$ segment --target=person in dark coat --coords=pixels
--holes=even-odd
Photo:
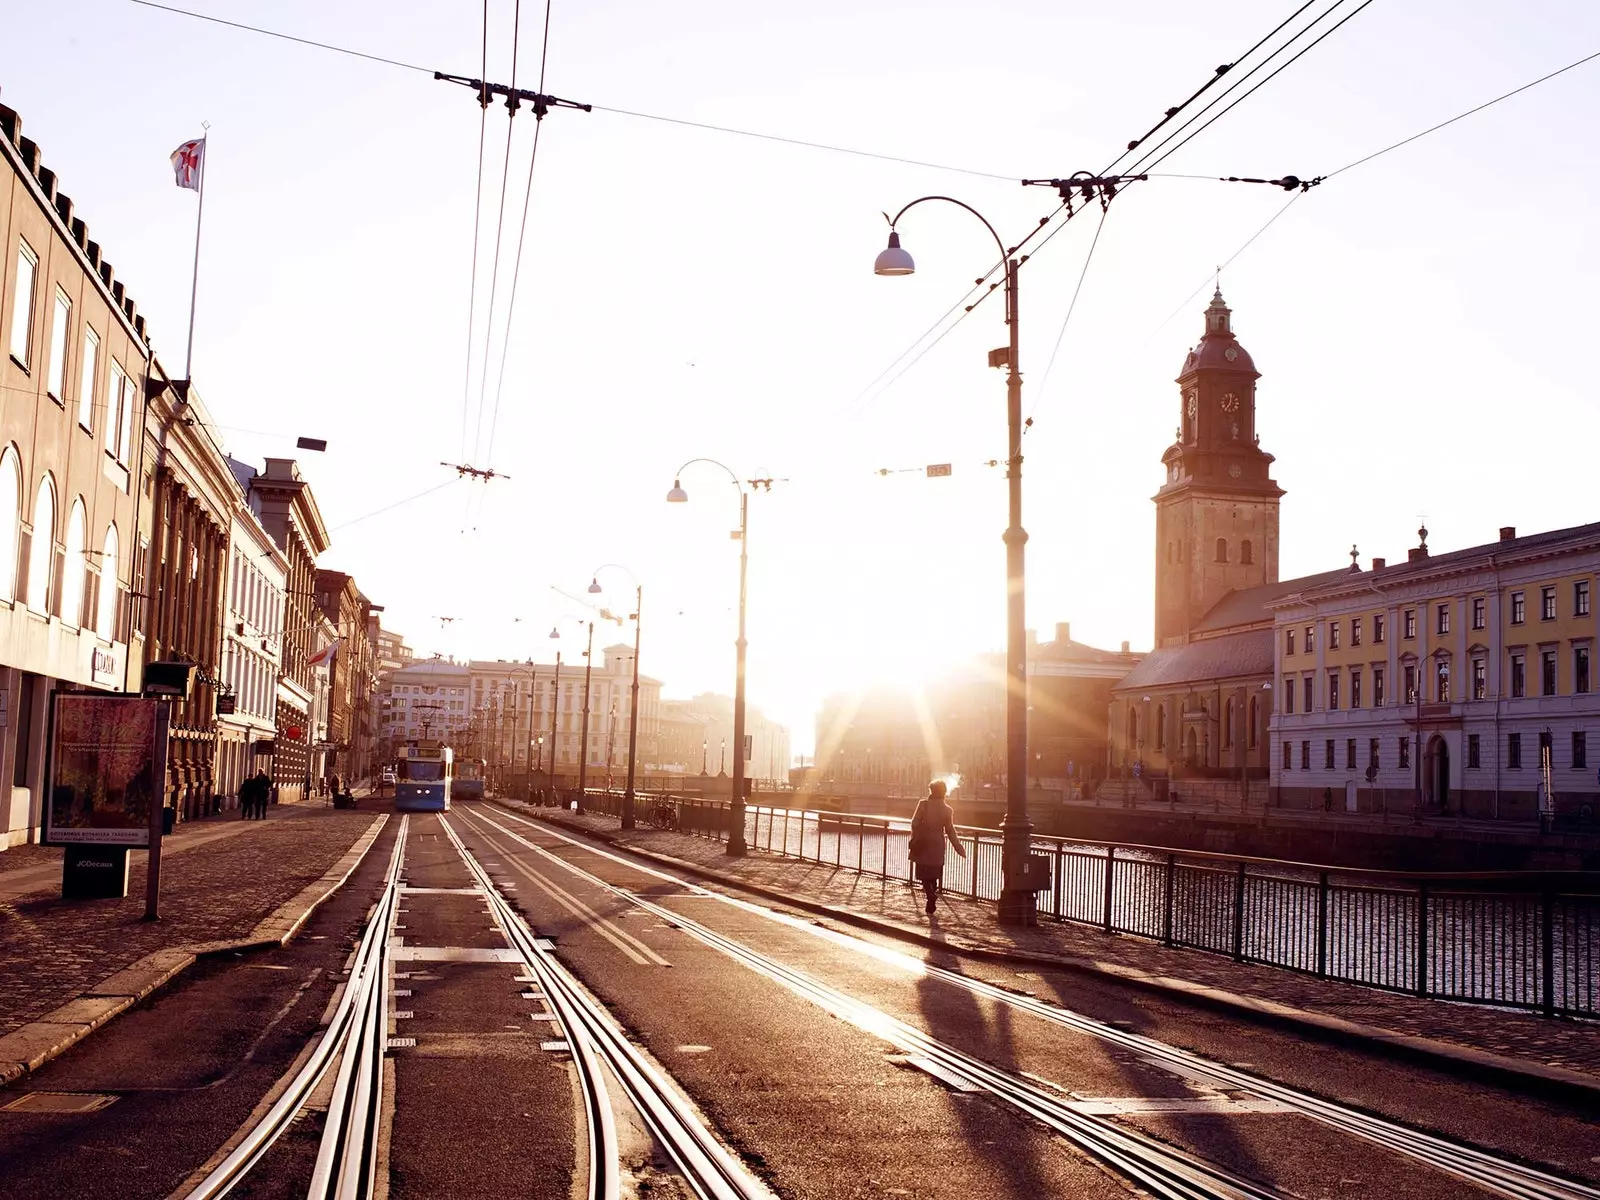
[[[966,853],[959,840],[954,823],[953,811],[946,801],[946,784],[942,779],[930,782],[928,797],[919,802],[912,818],[909,851],[917,879],[921,884],[926,897],[925,910],[929,915],[935,912],[937,895],[944,866],[946,840],[961,858],[966,858]]]
[[[255,785],[254,796],[254,813],[255,819],[265,819],[267,807],[271,791],[271,781],[265,772],[258,772],[253,781]]]

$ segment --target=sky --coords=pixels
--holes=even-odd
[[[294,456],[297,436],[327,438],[327,453],[301,455],[334,541],[321,563],[348,572],[420,653],[575,661],[595,568],[615,609],[644,585],[642,666],[674,695],[733,690],[739,496],[718,466],[685,469],[686,506],[663,502],[682,462],[706,456],[773,485],[749,497],[749,697],[809,749],[818,702],[832,691],[919,678],[1004,642],[1005,477],[1005,381],[985,353],[1007,341],[997,294],[906,368],[879,378],[997,259],[990,234],[953,204],[921,204],[899,226],[916,275],[874,277],[888,212],[929,193],[970,203],[1013,244],[1056,207],[1054,192],[1017,182],[1096,170],[1298,6],[1282,3],[815,0],[812,4],[552,2],[544,89],[596,110],[555,109],[543,120],[519,268],[515,268],[535,116],[488,110],[479,182],[480,109],[471,91],[430,76],[481,72],[484,6],[463,0],[194,0],[181,6],[429,69],[355,59],[118,0],[0,0],[0,102],[14,108],[141,309],[168,370],[183,370],[197,197],[174,187],[167,156],[210,123],[193,378],[234,456]],[[1173,378],[1199,333],[1217,265],[1237,333],[1259,366],[1258,429],[1283,487],[1281,572],[1285,578],[1406,551],[1423,516],[1435,551],[1594,520],[1595,407],[1589,362],[1600,244],[1588,201],[1600,188],[1591,132],[1600,113],[1600,59],[1291,197],[1272,187],[1217,182],[1215,176],[1322,176],[1600,49],[1600,7],[1561,0],[1458,0],[1376,0],[1157,168],[1173,176],[1126,187],[1107,213],[1070,322],[1064,322],[1100,214],[1077,217],[1020,269],[1021,320],[1029,625],[1105,647],[1151,643],[1154,495],[1180,409]],[[537,87],[544,5],[489,0],[488,77],[516,81]],[[730,127],[938,165],[913,165],[688,127],[628,113]],[[491,482],[455,481],[459,462],[499,472]],[[606,626],[596,645],[632,635]]]

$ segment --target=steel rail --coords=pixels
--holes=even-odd
[[[1010,1072],[992,1066],[872,1007],[677,913],[590,874],[484,816],[482,821],[568,870],[669,923],[841,1019],[915,1057],[931,1061],[947,1076],[954,1076],[1024,1112],[1156,1196],[1173,1200],[1278,1200],[1279,1194],[1105,1119],[1075,1111],[1054,1094]]]
[[[354,954],[350,977],[340,995],[330,1022],[308,1058],[276,1101],[224,1159],[189,1191],[185,1200],[213,1200],[226,1195],[255,1168],[304,1107],[334,1061],[341,1055],[359,1018],[374,973],[369,969],[374,956],[381,956],[388,936],[388,914],[396,894],[408,826],[403,817],[386,874],[385,890]]]
[[[704,1200],[770,1200],[771,1194],[716,1139],[675,1086],[642,1053],[604,1008],[591,999],[576,979],[538,939],[514,907],[501,894],[482,865],[461,840],[447,819],[441,818],[441,826],[488,897],[507,936],[539,981],[576,1057],[597,1054],[624,1089],[635,1109],[678,1167],[692,1190]],[[612,1117],[601,1082],[601,1110],[608,1129]],[[614,1132],[610,1130],[610,1159],[614,1179],[617,1159]],[[464,824],[481,835],[475,821],[463,815]],[[591,1165],[602,1157],[591,1151]],[[592,1067],[596,1080],[601,1079],[597,1067]],[[596,1123],[591,1117],[591,1138]]]
[[[1508,1160],[1486,1151],[1342,1105],[1038,1000],[828,928],[703,888],[681,878],[590,845],[509,812],[511,818],[638,871],[716,898],[727,904],[917,974],[923,974],[1045,1020],[1180,1068],[1183,1074],[1202,1074],[1225,1089],[1248,1091],[1346,1133],[1513,1200],[1600,1200],[1600,1188],[1562,1178],[1549,1172]],[[485,821],[581,876],[650,910],[658,907],[604,881],[485,817]],[[691,921],[669,910],[660,910],[675,924],[687,928]]]

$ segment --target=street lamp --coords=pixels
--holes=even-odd
[[[554,801],[557,784],[556,766],[558,761],[559,733],[558,721],[559,716],[560,682],[562,658],[559,648],[556,657],[552,694],[550,733],[551,754],[550,775],[551,800]],[[553,627],[549,637],[558,640],[561,636],[557,628]]]
[[[896,224],[914,206],[934,199],[953,204],[976,216],[995,240],[1005,267],[1005,320],[1009,333],[1008,346],[989,352],[989,366],[1007,368],[1007,407],[1008,439],[1007,464],[1009,523],[1003,537],[1006,548],[1007,638],[1006,774],[1007,780],[1006,814],[1003,820],[1003,884],[998,916],[1001,924],[1028,925],[1037,924],[1036,899],[1028,874],[1032,828],[1027,809],[1027,705],[1025,606],[1025,534],[1021,518],[1022,428],[1019,348],[1018,274],[1021,262],[1004,243],[990,222],[971,206],[946,195],[928,195],[908,203],[891,219],[888,245],[875,259],[874,273],[895,277],[915,273],[914,259],[901,246]]]
[[[590,710],[590,693],[592,673],[592,653],[594,621],[590,619],[582,622],[587,625],[587,644],[583,654],[585,661],[584,690],[580,737],[578,793],[578,810],[581,814],[587,811],[585,794],[586,784],[587,752]],[[558,628],[553,627],[550,637],[559,639],[561,635]]]
[[[642,632],[642,586],[632,572],[618,564],[605,564],[595,570],[588,590],[591,595],[604,592],[598,581],[598,571],[609,568],[623,571],[635,583],[636,595],[635,611],[630,615],[635,623],[635,642],[632,667],[629,725],[628,770],[622,809],[621,823],[622,829],[632,829],[635,825],[635,802],[636,762],[639,692],[639,657]],[[675,491],[683,491],[675,485]]]
[[[695,458],[685,463],[679,469],[666,498],[669,503],[686,503],[689,497],[681,484],[681,475],[691,464],[706,463],[725,470],[739,494],[740,524],[735,536],[740,544],[738,631],[736,643],[736,679],[734,703],[734,738],[736,749],[730,808],[730,826],[726,852],[729,856],[742,856],[748,852],[745,836],[744,753],[746,713],[746,617],[747,597],[748,493],[736,474],[722,462],[708,458]],[[752,487],[763,486],[770,490],[771,479],[750,481]]]

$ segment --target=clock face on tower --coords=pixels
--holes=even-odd
[[[1242,475],[1242,469],[1240,465],[1236,463],[1229,466],[1229,474],[1232,478],[1237,479]]]
[[[1198,399],[1197,394],[1191,393],[1187,399],[1187,412],[1190,418],[1194,418],[1197,414],[1198,410]]]
[[[1220,399],[1220,406],[1223,412],[1230,414],[1234,414],[1239,410],[1240,404],[1239,398],[1233,393],[1226,393]]]
[[[1236,360],[1238,356],[1238,351],[1236,347],[1232,346],[1228,346],[1224,351],[1225,358],[1230,362]]]

